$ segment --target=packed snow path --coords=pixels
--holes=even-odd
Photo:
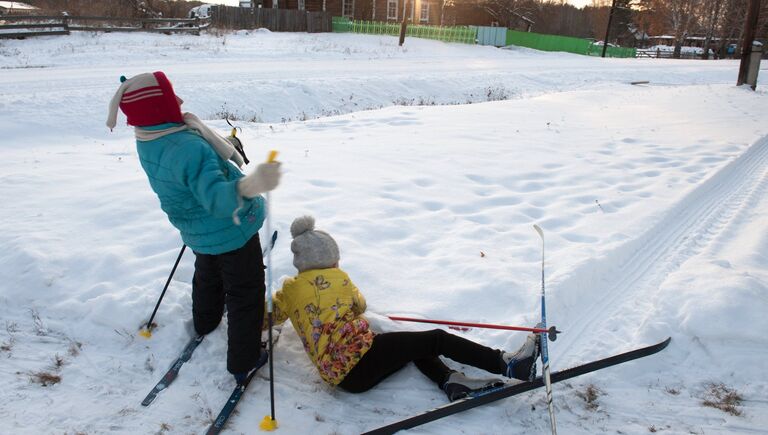
[[[649,230],[630,242],[575,270],[567,280],[558,284],[558,288],[569,289],[558,294],[557,306],[551,310],[580,313],[573,322],[557,325],[567,331],[556,344],[552,345],[553,360],[558,361],[560,356],[579,354],[578,349],[588,349],[593,352],[603,348],[612,349],[630,348],[625,342],[639,326],[656,322],[667,295],[661,285],[671,273],[678,270],[686,261],[711,247],[714,241],[730,238],[743,224],[745,214],[753,212],[757,202],[768,199],[768,136],[756,142],[742,155],[705,181],[665,213],[664,217]],[[668,334],[670,325],[651,328],[660,338]],[[588,286],[595,297],[588,300],[577,297]],[[638,337],[640,342],[654,337]],[[766,237],[756,233],[755,237]]]

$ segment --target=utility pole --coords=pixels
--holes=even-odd
[[[404,43],[406,31],[407,23],[407,18],[408,16],[406,12],[407,12],[408,6],[410,2],[409,0],[404,0],[403,9],[403,18],[401,24],[399,42],[399,46],[402,46]]]
[[[744,34],[742,42],[742,49],[739,72],[737,82],[737,86],[741,86],[747,81],[747,77],[750,64],[753,43],[755,36],[760,7],[760,0],[749,0],[749,6],[744,27]]]
[[[612,4],[610,9],[606,31],[605,35],[603,48],[601,57],[605,57],[608,44],[608,40],[614,12],[616,0],[612,0]]]

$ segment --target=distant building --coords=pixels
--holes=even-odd
[[[188,14],[188,18],[209,18],[211,13],[211,9],[212,5],[210,4],[205,4],[198,6],[191,9]],[[241,2],[241,8],[243,3],[245,2]]]
[[[639,47],[643,48],[649,46],[650,35],[633,24],[629,23],[627,26],[627,31],[625,32],[617,39],[620,45],[624,47]]]
[[[19,2],[7,1],[0,1],[0,16],[5,15],[33,15],[39,12],[41,10],[39,8],[23,3]]]
[[[256,7],[305,10],[310,12],[319,11],[328,11],[334,16],[341,16],[356,20],[383,21],[402,21],[405,4],[405,0],[262,0],[253,2]],[[407,12],[413,23],[428,24],[439,24],[441,12],[440,8],[441,0],[417,0],[414,7],[414,1],[409,2]]]
[[[436,25],[472,25],[485,26],[500,25],[487,11],[480,0],[456,0],[447,5],[445,0],[255,0],[251,2],[252,7],[291,9],[311,11],[328,11],[334,16],[341,16],[356,20],[361,20],[387,22],[402,22],[404,12],[409,15],[410,23]],[[519,23],[516,27],[522,30],[528,30],[533,23],[525,17],[517,16]]]

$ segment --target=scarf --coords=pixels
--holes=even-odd
[[[160,130],[150,130],[140,127],[135,127],[135,135],[137,140],[144,141],[150,141],[170,134],[189,129],[194,131],[204,138],[212,147],[217,154],[224,160],[231,160],[241,169],[244,162],[242,157],[231,143],[226,139],[211,129],[206,125],[194,114],[187,112],[183,114],[184,125],[172,127]]]

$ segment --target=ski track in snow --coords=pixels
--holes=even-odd
[[[567,331],[553,347],[553,360],[572,355],[572,351],[580,346],[594,353],[602,348],[615,349],[641,344],[643,339],[653,342],[654,338],[646,334],[642,337],[632,337],[653,319],[643,315],[656,313],[654,308],[664,296],[659,290],[662,283],[669,274],[678,269],[686,260],[699,254],[715,238],[729,230],[735,218],[747,208],[754,200],[765,196],[768,188],[768,136],[751,145],[748,151],[704,182],[667,212],[665,217],[646,233],[620,247],[614,252],[607,252],[603,259],[590,261],[557,285],[564,290],[558,293],[557,309],[580,314],[574,321],[561,323],[559,327]],[[600,302],[595,304],[591,300],[581,302],[570,294],[577,295],[586,287],[592,287]],[[654,332],[665,334],[665,328],[653,328]],[[631,344],[622,344],[629,337],[635,338]],[[627,317],[626,313],[633,313],[632,317]],[[661,340],[664,336],[660,335],[655,338]]]

